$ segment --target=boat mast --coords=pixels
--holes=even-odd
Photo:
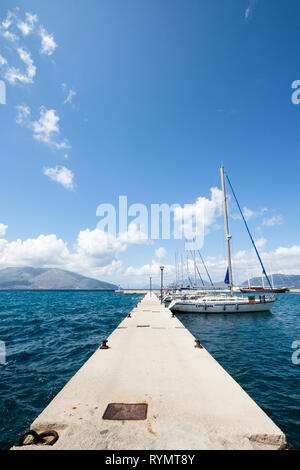
[[[175,252],[175,279],[176,277],[175,286],[177,290],[178,287],[178,265],[177,250]]]
[[[193,239],[193,250],[194,266],[194,288],[197,288],[197,280],[196,263],[195,246],[195,239]]]
[[[231,256],[230,241],[232,237],[229,233],[228,213],[227,208],[227,203],[226,190],[224,172],[224,166],[221,166],[221,176],[222,188],[223,196],[224,216],[225,228],[226,238],[227,252],[228,262],[228,266],[229,280],[231,296],[233,296],[233,284],[232,271]]]
[[[184,281],[183,266],[183,258],[181,253],[181,282],[182,280],[181,286],[183,289],[184,285]]]
[[[187,276],[189,284],[189,287],[193,286],[192,285],[192,283],[189,272],[189,265],[188,250],[186,250],[186,266]]]
[[[249,270],[249,266],[247,261],[247,270],[248,284],[249,289],[250,287],[250,281]]]

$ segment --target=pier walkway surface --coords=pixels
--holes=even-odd
[[[31,429],[39,432],[55,430],[60,438],[52,447],[31,445],[13,449],[39,450],[44,449],[166,450],[223,449],[278,449],[286,443],[285,435],[205,349],[196,346],[195,338],[171,312],[160,303],[156,295],[148,293],[132,311],[131,316],[124,319],[108,338],[109,349],[98,349],[46,408],[33,423]]]

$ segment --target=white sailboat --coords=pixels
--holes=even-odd
[[[234,295],[232,269],[230,241],[232,237],[229,232],[229,228],[227,202],[224,167],[222,165],[221,170],[221,177],[223,197],[224,216],[227,252],[228,264],[228,271],[226,276],[230,287],[230,293],[226,294],[214,292],[213,294],[202,294],[193,298],[175,298],[168,307],[172,312],[197,313],[231,313],[244,312],[244,313],[269,311],[276,300],[276,296],[270,296],[260,295],[259,297],[251,296],[245,297]],[[237,200],[234,193],[235,198],[258,257],[263,269],[263,272],[266,276],[266,273],[247,225]]]

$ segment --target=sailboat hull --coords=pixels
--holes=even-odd
[[[285,293],[289,291],[290,290],[286,287],[275,287],[271,290],[270,288],[258,287],[253,287],[249,286],[251,287],[240,287],[239,289],[241,293]]]
[[[172,312],[189,313],[199,313],[203,314],[214,313],[240,313],[263,312],[270,311],[275,301],[276,300],[266,300],[265,302],[249,303],[250,302],[238,303],[199,303],[177,302],[175,301],[170,304],[169,308]]]

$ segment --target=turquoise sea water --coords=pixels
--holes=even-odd
[[[0,449],[6,449],[13,445],[36,417],[97,348],[103,339],[107,337],[139,300],[143,296],[126,296],[109,292],[37,292],[18,292],[0,291],[0,340],[6,343],[6,365],[0,365]],[[180,319],[220,363],[281,428],[287,435],[289,443],[300,449],[300,365],[293,364],[291,358],[294,351],[291,346],[294,340],[300,340],[300,294],[282,294],[273,309],[273,313],[204,315],[179,315]]]

